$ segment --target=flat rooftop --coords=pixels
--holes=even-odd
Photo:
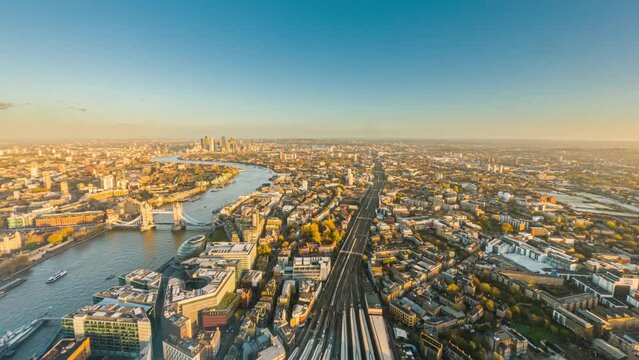
[[[121,276],[120,275],[120,280],[122,280],[129,284],[133,282],[142,284],[148,287],[152,287],[156,288],[160,285],[162,275],[160,273],[150,270],[140,268],[142,269],[137,269]]]
[[[203,287],[198,289],[188,290],[184,289],[184,281],[176,278],[171,278],[167,288],[166,299],[167,303],[164,305],[171,305],[174,303],[182,301],[195,299],[200,297],[217,295],[223,285],[229,281],[236,272],[232,270],[222,269],[214,269],[200,268],[193,274],[192,278],[198,278],[207,280],[209,282]]]
[[[85,337],[81,339],[62,339],[55,344],[45,355],[40,358],[40,360],[50,360],[65,359],[69,356],[81,346],[82,346],[85,341],[91,341]]]
[[[99,320],[121,322],[126,322],[149,321],[147,314],[143,307],[124,305],[117,303],[109,303],[107,304],[101,303],[83,307],[76,312],[65,315],[64,318],[85,317],[92,319]]]
[[[208,244],[205,252],[209,255],[215,255],[219,254],[230,253],[247,254],[251,252],[255,246],[255,243],[249,243],[227,242],[218,242],[220,243]]]
[[[193,339],[186,338],[186,339],[179,338],[175,336],[171,336],[163,340],[163,342],[177,349],[184,354],[192,357],[193,356],[197,355],[202,351],[204,346],[198,341]]]
[[[526,255],[522,255],[515,253],[505,253],[500,255],[516,264],[517,264],[525,268],[534,273],[541,273],[544,268],[548,267],[548,264],[538,261],[534,260]]]
[[[138,289],[130,285],[125,285],[123,286],[115,286],[103,291],[94,294],[94,299],[114,299],[122,303],[127,303],[154,306],[157,299],[157,290],[153,289],[149,290]]]

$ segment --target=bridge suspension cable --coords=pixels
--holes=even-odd
[[[109,221],[110,224],[115,226],[124,227],[135,227],[139,226],[142,222],[142,214],[137,217],[129,221],[113,220]]]
[[[154,209],[147,203],[139,203],[140,215],[136,218],[129,221],[124,221],[117,219],[109,220],[108,223],[116,227],[140,227],[142,231],[155,226],[155,222],[154,215],[159,214],[165,214],[163,215],[173,214],[173,219],[174,229],[180,229],[187,224],[192,226],[203,227],[219,224],[219,219],[213,220],[209,222],[199,220],[185,213],[181,203],[178,202],[173,204],[173,208],[171,210],[163,209]]]
[[[212,224],[210,223],[204,222],[193,218],[187,214],[183,213],[182,216],[183,219],[186,224],[197,226],[209,226]]]

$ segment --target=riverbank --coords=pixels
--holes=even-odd
[[[242,170],[233,167],[233,171],[221,175],[216,178],[207,185],[203,184],[191,189],[173,193],[165,197],[161,197],[150,200],[151,206],[158,208],[177,202],[188,201],[212,189],[216,188],[220,190],[232,183],[237,176]]]
[[[222,166],[232,169],[231,171],[219,176],[208,186],[201,185],[195,188],[172,194],[169,197],[161,199],[158,203],[154,204],[154,207],[161,207],[177,201],[183,201],[195,198],[206,193],[215,187],[221,190],[234,182],[237,175],[241,173],[243,169],[227,164]],[[46,252],[40,257],[33,261],[29,261],[23,266],[19,265],[19,270],[14,271],[7,275],[0,277],[0,283],[10,281],[31,268],[65,251],[74,246],[79,245],[100,235],[110,230],[106,224],[100,224],[95,227],[102,227],[98,232],[93,232],[82,237],[68,242],[64,242],[54,249]],[[181,160],[179,155],[174,155],[175,159],[182,161],[189,161],[187,160]],[[24,256],[31,258],[32,254],[18,256]]]
[[[225,164],[232,163],[255,167],[262,168],[266,169],[275,174],[279,174],[277,171],[263,164],[259,164],[238,160],[213,160],[193,159],[185,158],[184,155],[176,156],[176,159],[182,161],[187,162],[189,161],[208,162],[220,163]]]
[[[101,224],[96,227],[103,227],[95,232],[74,240],[62,243],[61,245],[54,250],[48,251],[38,259],[30,262],[24,267],[17,271],[0,279],[0,283],[12,280],[21,274],[33,267],[73,247],[84,243],[88,241],[93,239],[109,230],[105,225]]]
[[[107,288],[117,285],[117,278],[109,280],[104,279],[111,274],[123,274],[139,268],[161,269],[169,264],[182,242],[191,237],[203,233],[201,229],[187,229],[182,231],[172,232],[170,227],[161,227],[146,232],[118,229],[103,232],[92,241],[77,243],[63,252],[31,267],[30,271],[23,272],[20,276],[29,280],[12,290],[0,300],[0,314],[3,314],[0,323],[0,333],[17,328],[33,320],[33,314],[48,312],[54,317],[61,317],[91,303],[92,295]],[[218,191],[208,191],[198,196],[196,200],[183,203],[183,212],[196,220],[204,222],[211,220],[211,210],[233,202],[243,195],[248,194],[260,187],[271,175],[266,168],[229,163],[227,165],[242,169],[233,183]],[[47,347],[59,326],[46,326],[17,349],[15,359],[31,359],[36,352]],[[44,285],[50,275],[61,270],[68,270],[68,275],[53,284]],[[162,162],[178,162],[176,156],[166,156],[155,160]]]

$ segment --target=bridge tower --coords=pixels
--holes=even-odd
[[[155,227],[155,225],[152,212],[152,206],[146,202],[144,202],[140,204],[140,209],[142,221],[140,228],[140,231],[144,232],[145,231],[149,230]]]
[[[173,205],[173,222],[172,231],[177,231],[181,230],[185,228],[184,216],[183,211],[183,207],[181,202],[174,202]]]

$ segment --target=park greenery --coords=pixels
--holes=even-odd
[[[272,250],[271,251],[271,247],[268,245],[259,245],[257,248],[257,254],[260,255],[270,255]]]
[[[303,225],[300,230],[300,234],[303,239],[309,241],[313,241],[319,244],[336,244],[340,242],[345,234],[336,227],[333,220],[325,220],[320,223],[316,222],[312,222],[308,224]]]
[[[55,231],[47,237],[47,242],[51,244],[58,244],[66,240],[73,234],[74,230],[72,227],[65,227],[65,228]]]

